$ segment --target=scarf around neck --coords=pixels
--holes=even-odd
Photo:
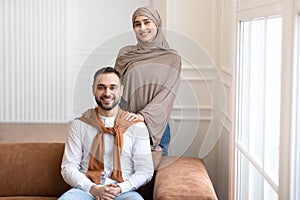
[[[126,112],[118,108],[118,112],[115,120],[114,127],[105,127],[105,126],[100,118],[98,113],[97,108],[93,109],[90,109],[91,113],[91,117],[87,118],[82,116],[78,119],[98,129],[98,134],[93,138],[92,146],[90,152],[90,157],[89,161],[88,170],[86,176],[91,179],[94,183],[99,184],[101,175],[104,170],[104,143],[103,134],[111,134],[115,136],[114,144],[113,165],[113,170],[110,178],[119,182],[125,182],[122,176],[121,163],[120,161],[122,152],[123,144],[123,135],[128,128],[133,124],[137,123],[138,121],[129,122],[125,120]]]

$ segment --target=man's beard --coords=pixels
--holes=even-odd
[[[104,110],[111,110],[116,106],[118,105],[119,101],[115,101],[117,100],[115,98],[114,101],[112,105],[113,106],[107,106],[103,105],[103,104],[100,99],[99,101],[95,96],[95,100],[98,106]]]

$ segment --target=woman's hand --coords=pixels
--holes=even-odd
[[[87,110],[83,113],[83,117],[86,118],[91,118],[92,116],[92,111],[93,110],[89,109]]]
[[[144,121],[144,117],[140,114],[138,114],[127,112],[125,116],[125,120],[130,122],[133,121],[139,121],[137,120],[141,121]]]

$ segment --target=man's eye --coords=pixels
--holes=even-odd
[[[114,90],[118,87],[115,86],[112,86],[111,85],[110,90]]]
[[[99,90],[103,90],[105,88],[102,86],[97,86],[98,91]]]

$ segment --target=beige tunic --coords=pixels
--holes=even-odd
[[[163,54],[142,60],[138,60],[127,65],[126,70],[120,70],[120,66],[116,65],[115,68],[122,73],[122,83],[124,86],[124,90],[122,98],[125,102],[125,110],[136,113],[142,114],[144,118],[151,137],[152,147],[153,151],[159,149],[159,144],[167,124],[171,112],[178,88],[180,79],[181,59],[179,55],[173,52],[167,51],[163,51]]]

